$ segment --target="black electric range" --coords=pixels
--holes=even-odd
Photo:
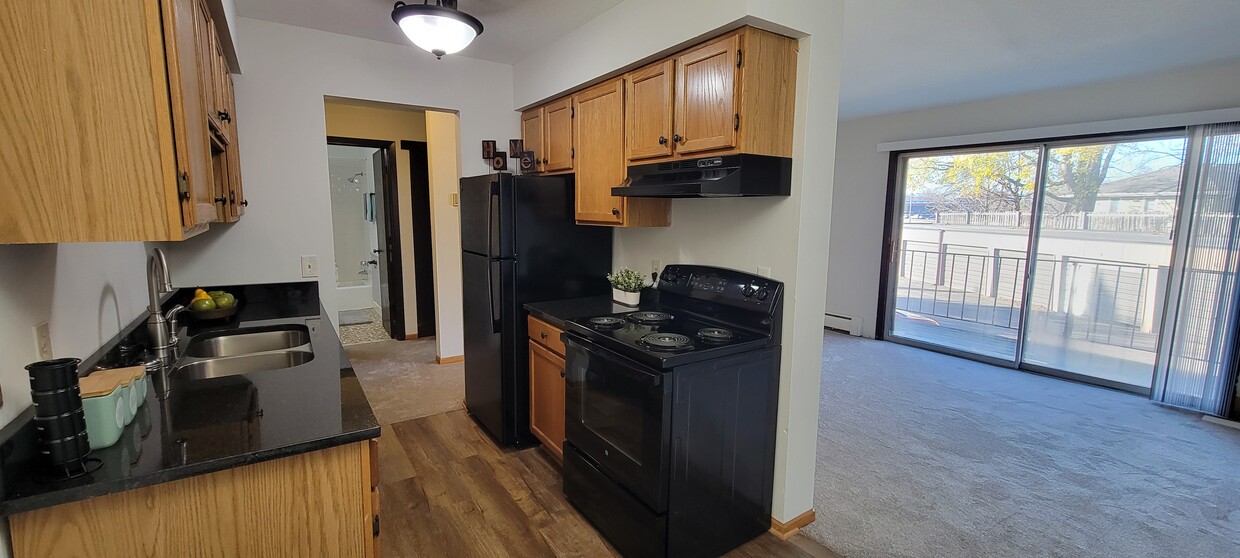
[[[779,378],[782,283],[768,278],[710,266],[668,265],[654,290],[643,294],[643,305],[631,311],[573,319],[565,323],[566,387],[564,490],[567,497],[624,556],[719,556],[768,530],[770,523]]]

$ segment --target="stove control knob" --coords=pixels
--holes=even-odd
[[[769,289],[765,287],[761,287],[757,292],[757,298],[761,301],[765,301],[769,297],[770,293]]]
[[[743,296],[747,298],[753,297],[757,291],[754,285],[747,285],[743,287],[742,292]]]
[[[676,283],[679,278],[674,271],[665,271],[660,277],[660,281],[670,283]]]

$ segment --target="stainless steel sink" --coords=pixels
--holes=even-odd
[[[310,362],[314,356],[312,352],[304,350],[276,350],[266,352],[227,357],[209,358],[189,361],[179,365],[170,373],[173,378],[203,379],[223,377],[292,367]]]
[[[296,348],[311,343],[307,327],[299,325],[291,325],[278,328],[257,331],[247,330],[192,340],[186,348],[184,356],[192,358],[205,358],[228,357]]]

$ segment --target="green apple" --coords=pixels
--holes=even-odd
[[[203,311],[214,310],[218,307],[213,299],[205,298],[192,301],[190,305],[190,310],[199,312]]]
[[[220,309],[225,309],[232,308],[236,302],[234,296],[228,293],[225,292],[213,297],[216,307]]]

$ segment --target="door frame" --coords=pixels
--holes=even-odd
[[[429,172],[428,142],[420,141],[402,140],[399,147],[409,153],[410,191],[409,195],[412,212],[412,229],[411,233],[413,252],[416,312],[415,311],[413,333],[419,337],[430,337],[436,335],[436,303],[434,253],[431,219],[431,198]]]
[[[389,282],[388,289],[389,310],[391,327],[390,335],[391,339],[404,340],[406,336],[402,259],[403,255],[401,244],[397,183],[396,150],[395,142],[391,141],[328,135],[326,139],[326,145],[334,145],[373,148],[383,151],[386,166],[381,186],[376,193],[384,199],[386,237],[392,239],[385,249],[391,254],[397,254],[396,258],[383,258],[381,265],[386,264]]]

